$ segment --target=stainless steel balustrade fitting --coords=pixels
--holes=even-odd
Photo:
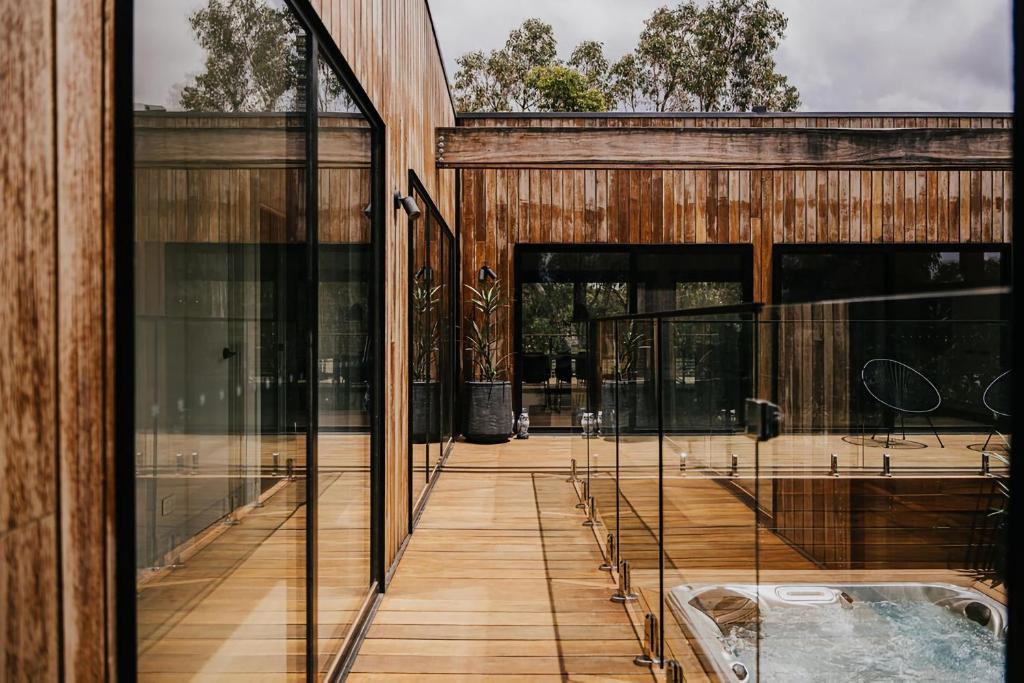
[[[616,547],[615,546],[616,542],[615,533],[608,533],[606,538],[605,555],[604,562],[599,566],[599,570],[611,572],[614,568],[615,564]]]
[[[624,603],[638,600],[638,595],[632,592],[630,578],[630,566],[628,560],[620,560],[619,565],[619,579],[618,588],[611,598],[612,602]]]
[[[634,658],[634,664],[641,666],[647,666],[660,665],[663,663],[659,624],[655,614],[648,612],[645,617],[644,630],[644,634],[642,646],[642,653]]]
[[[887,453],[883,453],[883,463],[882,476],[887,477],[892,477],[891,462],[891,456]]]
[[[596,517],[596,504],[593,496],[588,496],[586,509],[587,515],[587,519],[583,522],[582,526],[587,527],[593,527],[597,526]]]
[[[666,664],[666,683],[685,683],[685,680],[683,668],[679,661],[675,659],[671,659]]]
[[[566,482],[569,483],[575,483],[579,481],[577,473],[577,466],[575,458],[570,459],[570,475]]]
[[[586,509],[587,505],[586,501],[589,497],[589,484],[587,480],[581,480],[580,485],[580,501],[574,506],[578,509]]]

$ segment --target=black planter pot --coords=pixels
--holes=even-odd
[[[412,439],[414,443],[425,443],[429,441],[438,441],[440,437],[440,383],[435,381],[414,381],[412,389]]]
[[[513,430],[513,409],[511,384],[507,382],[481,382],[474,381],[466,383],[464,391],[463,434],[467,441],[478,443],[500,443],[508,440]]]
[[[604,383],[602,387],[602,404],[604,415],[603,425],[604,429],[609,435],[613,435],[616,423],[620,432],[630,432],[636,429],[637,385],[634,380],[624,380],[616,381],[612,380]],[[618,394],[616,405],[616,389]]]

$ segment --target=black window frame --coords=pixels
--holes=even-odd
[[[113,372],[114,445],[113,486],[116,505],[114,520],[114,601],[116,672],[119,680],[137,680],[137,638],[135,466],[134,453],[135,358],[134,185],[134,0],[115,0],[113,11],[113,189],[114,194],[113,343],[118,352],[114,355]],[[371,205],[379,208],[371,213],[371,244],[373,276],[369,293],[373,388],[370,392],[371,469],[370,474],[370,568],[366,600],[326,673],[330,679],[343,675],[351,665],[357,647],[385,586],[385,509],[384,407],[385,367],[384,360],[385,318],[384,314],[386,221],[385,182],[387,129],[383,119],[309,0],[283,0],[307,35],[306,144],[306,206],[317,207],[318,64],[321,60],[331,67],[370,126]],[[313,382],[308,396],[310,412],[307,429],[305,628],[306,680],[315,681],[319,676],[317,585],[317,420],[317,385]],[[306,211],[309,260],[307,287],[313,288],[318,280],[318,211]],[[317,334],[309,334],[310,377],[317,373]],[[310,330],[318,329],[318,296],[310,296]]]
[[[513,250],[513,276],[514,280],[512,346],[513,408],[517,416],[522,410],[522,394],[521,367],[523,348],[523,324],[522,309],[523,279],[523,259],[526,254],[547,253],[625,253],[630,260],[630,272],[636,272],[636,257],[643,255],[657,255],[671,252],[693,254],[721,254],[738,255],[742,261],[740,269],[744,303],[752,302],[753,298],[754,276],[754,249],[752,243],[716,244],[677,243],[667,244],[606,243],[516,243]],[[628,315],[636,314],[638,299],[637,281],[632,280],[627,283],[629,288]],[[572,431],[575,427],[559,427],[531,426],[531,430],[540,433],[563,433]]]

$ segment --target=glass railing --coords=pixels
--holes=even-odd
[[[581,502],[618,587],[612,599],[623,602],[640,635],[638,663],[700,680],[745,681],[931,679],[1003,680],[1006,635],[1005,528],[1009,494],[1011,338],[1009,293],[1001,289],[942,294],[773,306],[748,305],[602,319],[591,322],[593,360],[581,437],[574,447]]]

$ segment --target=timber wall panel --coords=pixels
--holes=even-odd
[[[1012,224],[1011,170],[927,168],[909,169],[617,169],[549,168],[459,169],[462,185],[459,209],[462,228],[462,274],[468,285],[484,262],[494,267],[509,293],[514,292],[513,251],[516,244],[752,244],[754,251],[754,300],[770,303],[773,246],[777,244],[832,243],[1009,243]],[[1010,128],[1010,117],[897,116],[887,117],[770,115],[759,117],[728,116],[626,117],[521,116],[459,117],[459,126],[538,126],[721,127],[729,125],[752,127],[982,127]],[[498,190],[499,169],[504,186],[517,188],[518,209],[515,230],[506,219],[511,194]],[[501,318],[503,353],[511,352],[513,313],[511,305]],[[579,174],[584,198],[583,228],[577,230],[576,179]],[[587,227],[591,213],[600,228]],[[462,314],[469,315],[469,306],[464,300]]]
[[[421,0],[311,0],[313,5],[386,125],[385,191],[409,191],[408,170],[415,170],[448,224],[455,227],[455,172],[435,167],[434,150],[435,128],[455,125],[455,118],[427,4]],[[385,410],[386,532],[385,563],[391,564],[408,533],[408,388],[409,384],[407,287],[409,280],[407,214],[388,206],[386,226],[385,261]]]
[[[112,609],[113,509],[111,470],[113,456],[112,329],[112,71],[113,3],[109,0],[0,3],[4,48],[0,53],[0,115],[4,121],[0,151],[0,208],[4,250],[0,258],[0,321],[5,347],[0,362],[0,471],[0,638],[0,680],[102,680],[112,676],[114,622]]]

